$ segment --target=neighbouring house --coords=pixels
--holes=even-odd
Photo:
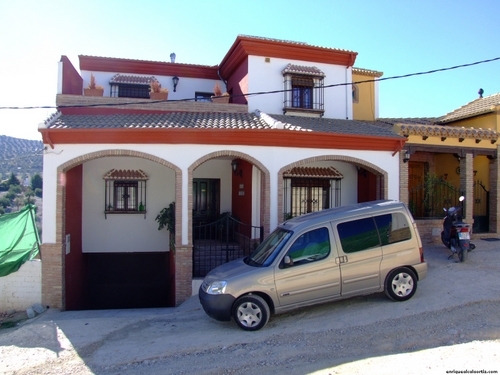
[[[357,54],[351,51],[313,46],[303,43],[239,35],[218,66],[207,66],[176,63],[174,53],[170,63],[79,55],[78,71],[64,55],[60,60],[56,113],[38,126],[45,145],[43,187],[42,294],[43,304],[68,310],[87,309],[174,306],[195,294],[204,274],[217,265],[249,250],[286,218],[327,208],[376,199],[400,199],[401,151],[407,139],[376,120],[378,113],[378,86],[376,82],[352,85],[353,79],[372,81],[383,73],[353,67]],[[158,229],[156,216],[167,211],[175,230]],[[156,88],[168,89],[168,100],[149,97],[153,81]],[[212,90],[216,84],[229,94],[223,104]],[[93,96],[83,90],[94,85]]]
[[[420,232],[426,242],[440,242],[440,234],[442,227],[443,207],[458,206],[461,194],[466,198],[463,204],[464,221],[473,223],[473,232],[484,237],[489,233],[496,235],[500,234],[500,195],[498,149],[498,136],[500,129],[500,93],[484,97],[482,88],[478,98],[439,118],[389,119],[380,119],[376,124],[386,123],[388,128],[407,138],[403,154],[403,161],[400,165],[401,170],[400,199],[409,205],[410,209],[417,220]]]

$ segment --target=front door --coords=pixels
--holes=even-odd
[[[218,219],[220,211],[220,179],[193,179],[193,224],[196,226],[210,223]]]

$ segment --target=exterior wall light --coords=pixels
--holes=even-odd
[[[176,88],[178,84],[179,80],[180,79],[176,76],[174,76],[173,78],[172,76],[173,87],[173,91],[176,92]]]
[[[410,154],[409,150],[405,150],[403,160],[404,163],[407,163],[410,159]]]

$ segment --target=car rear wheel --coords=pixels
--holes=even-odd
[[[238,326],[244,330],[251,331],[255,331],[264,327],[268,322],[270,315],[270,310],[268,305],[264,299],[257,295],[246,295],[239,298],[235,303],[233,309],[233,317]]]
[[[415,274],[411,269],[404,267],[393,270],[389,273],[386,279],[385,284],[385,292],[388,297],[395,301],[405,301],[411,298],[415,294],[417,287],[417,278]]]

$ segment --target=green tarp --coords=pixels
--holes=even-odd
[[[23,263],[34,258],[38,255],[40,242],[38,233],[35,223],[35,213],[33,205],[27,205],[18,212],[6,214],[0,216],[0,277],[5,276],[17,271]]]

